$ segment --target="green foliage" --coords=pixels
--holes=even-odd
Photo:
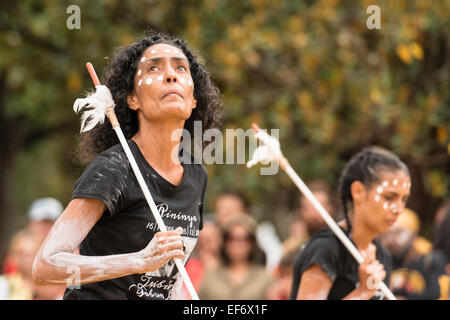
[[[66,26],[68,2],[27,0],[0,5],[0,68],[3,87],[1,105],[6,111],[6,117],[17,124],[13,133],[22,136],[24,143],[18,151],[21,156],[17,167],[16,201],[23,210],[38,193],[58,194],[68,202],[70,192],[59,190],[76,180],[79,170],[66,155],[75,142],[73,137],[78,131],[78,120],[71,108],[75,98],[92,86],[84,67],[86,61],[92,61],[99,71],[103,68],[115,47],[127,44],[150,27],[185,38],[201,55],[223,93],[225,128],[249,128],[253,121],[264,128],[279,128],[282,150],[303,179],[324,178],[335,188],[342,167],[351,155],[367,145],[376,144],[389,148],[407,162],[413,173],[413,192],[415,196],[410,205],[429,221],[438,202],[449,196],[450,108],[449,86],[450,52],[448,37],[450,1],[385,1],[381,3],[381,30],[370,30],[366,28],[367,8],[372,1],[275,1],[261,0],[145,1],[115,0],[75,2],[81,9],[81,30],[69,30]],[[207,165],[209,175],[208,197],[212,199],[223,189],[235,188],[243,191],[261,208],[266,218],[277,219],[277,213],[291,208],[298,194],[289,179],[282,173],[275,176],[260,176],[258,169],[249,170],[243,165]],[[37,156],[33,164],[22,165],[24,155],[31,155],[29,140],[43,147],[40,152],[63,163],[66,180],[62,179],[59,169],[45,171],[47,165],[58,165]],[[25,197],[19,191],[41,167],[50,181]],[[48,139],[59,140],[54,144],[47,144]],[[32,139],[36,132],[47,133]]]

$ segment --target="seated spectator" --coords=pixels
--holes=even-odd
[[[230,219],[236,215],[242,214],[247,215],[251,215],[250,210],[250,205],[249,201],[245,195],[237,191],[226,191],[218,196],[218,197],[214,202],[215,218],[219,226],[223,228]],[[272,271],[278,263],[282,255],[282,244],[275,229],[275,227],[270,221],[264,221],[256,226],[256,240],[259,247],[264,253],[264,260],[267,271]]]
[[[437,251],[429,251],[425,254],[423,248],[418,248],[417,243],[418,233],[420,226],[420,222],[416,214],[409,209],[405,209],[400,215],[398,219],[388,232],[380,236],[380,240],[392,254],[393,262],[393,269],[390,284],[392,292],[400,299],[415,300],[425,300],[448,299],[448,293],[449,279],[445,271],[445,262],[443,256]]]
[[[284,254],[292,250],[299,250],[302,244],[303,244],[317,231],[322,228],[327,226],[324,220],[317,210],[303,194],[301,194],[299,200],[299,205],[297,215],[293,220],[292,229],[288,238],[283,243]],[[329,214],[333,217],[334,215],[334,204],[328,184],[322,180],[314,180],[310,183],[308,183],[308,187],[316,198],[322,205]]]
[[[49,197],[44,198],[40,198],[34,201],[31,205],[28,211],[28,217],[29,221],[28,228],[33,232],[45,238],[52,227],[54,223],[61,214],[64,208],[61,203],[57,199]]]
[[[443,206],[438,210],[438,214],[442,211],[441,219],[437,226],[435,243],[434,244],[434,249],[441,251],[445,256],[446,267],[446,271],[450,276],[450,202],[447,202],[447,204]]]
[[[241,193],[236,191],[227,191],[220,194],[214,202],[214,213],[217,224],[222,228],[228,221],[228,220],[236,214],[245,213],[249,214],[249,202],[247,198]]]
[[[197,291],[202,280],[205,272],[209,270],[213,271],[220,267],[222,263],[221,259],[222,235],[221,230],[216,223],[212,215],[205,215],[203,222],[203,228],[200,232],[198,242],[191,256],[186,265],[186,270],[191,280],[194,287]],[[188,300],[189,296],[187,290],[184,295]]]
[[[63,210],[62,204],[56,199],[47,197],[48,198],[40,198],[34,201],[30,206],[27,214],[28,218],[28,222],[27,229],[38,237],[45,238],[56,220],[62,212]],[[15,273],[17,268],[14,262],[8,254],[7,254],[4,261],[3,272],[5,274]]]
[[[267,292],[267,298],[270,300],[289,300],[293,274],[293,264],[298,250],[291,250],[293,251],[286,252],[281,259],[278,267],[274,270],[273,274],[274,282],[269,288]]]
[[[11,269],[9,273],[1,276],[1,281],[2,287],[1,291],[4,299],[11,300],[31,300],[35,298],[35,287],[31,277],[34,258],[40,246],[43,239],[37,235],[27,230],[22,230],[15,234],[12,239],[8,252],[8,259],[11,265],[14,265],[14,269]]]
[[[211,270],[206,272],[199,289],[199,298],[207,300],[213,299],[224,300],[260,300],[266,298],[266,292],[272,281],[271,277],[263,266],[256,263],[259,260],[258,255],[262,254],[257,245],[255,235],[256,225],[256,221],[248,215],[236,215],[224,226],[223,233],[224,244],[222,248],[222,258],[224,265],[215,270]]]

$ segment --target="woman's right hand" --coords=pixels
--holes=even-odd
[[[177,258],[181,259],[184,257],[183,244],[181,236],[182,232],[182,228],[180,227],[174,230],[163,232],[157,232],[151,241],[144,249],[139,252],[139,256],[141,261],[139,268],[139,273],[153,272],[159,269],[172,259]]]
[[[364,292],[369,293],[373,296],[376,292],[379,286],[379,283],[386,277],[386,273],[383,266],[376,258],[376,249],[375,245],[371,243],[366,251],[362,253],[364,260],[360,265],[358,270],[359,276],[359,285],[358,289]]]

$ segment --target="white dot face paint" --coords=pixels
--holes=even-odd
[[[165,49],[164,52],[166,53],[170,53],[172,51],[168,49]]]
[[[162,81],[163,79],[163,75],[159,75],[157,78],[157,80]]]
[[[180,82],[184,84],[186,81],[184,78],[180,78]]]
[[[142,79],[140,79],[138,83],[139,86],[143,85],[142,84]]]
[[[407,188],[408,184],[409,183],[405,182],[403,184],[403,188]]]
[[[388,186],[388,181],[383,181],[382,185],[384,189],[385,188]]]
[[[142,57],[141,60],[141,62],[144,62],[146,59],[146,57]]]
[[[152,83],[152,79],[151,78],[147,78],[145,82],[148,86],[149,85]]]
[[[155,54],[156,52],[156,50],[151,50],[151,54]]]
[[[139,68],[137,75],[140,76],[142,72],[141,68],[140,70]]]
[[[392,204],[390,207],[391,210],[395,213],[396,213],[398,208],[397,209],[397,204]]]
[[[383,187],[379,186],[378,188],[377,186],[377,193],[382,193],[383,191]]]
[[[378,202],[380,201],[380,196],[378,195],[375,196],[375,201]]]
[[[193,82],[192,84],[192,80],[189,79],[188,84],[188,85],[192,86]]]
[[[398,183],[398,180],[396,179],[394,179],[393,184],[395,187]]]
[[[388,204],[386,201],[383,205],[383,209],[386,210],[388,210]]]

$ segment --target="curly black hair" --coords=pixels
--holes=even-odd
[[[155,44],[164,43],[181,49],[188,60],[194,84],[194,97],[197,102],[197,106],[192,112],[190,118],[186,120],[184,127],[193,137],[194,121],[201,121],[203,130],[220,127],[223,104],[221,98],[219,90],[213,82],[210,74],[204,65],[188,46],[185,41],[170,35],[158,33],[152,30],[145,36],[128,46],[118,48],[103,72],[103,82],[110,90],[116,105],[115,112],[125,137],[128,139],[135,135],[139,129],[139,125],[136,112],[128,107],[127,98],[134,90],[134,79],[140,57],[146,49]],[[80,163],[88,163],[101,152],[120,142],[119,141],[107,118],[104,123],[98,125],[90,131],[79,134],[76,155]]]

